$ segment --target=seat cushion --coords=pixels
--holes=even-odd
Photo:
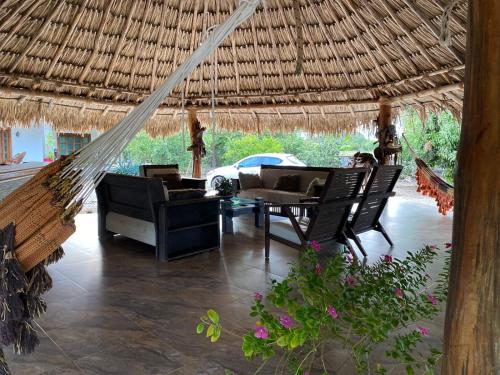
[[[181,189],[183,188],[183,185],[181,175],[177,172],[173,173],[155,173],[151,176],[154,178],[161,178],[163,182],[170,190]]]
[[[244,190],[239,193],[239,197],[249,199],[254,199],[260,197],[264,199],[264,201],[274,203],[299,203],[301,199],[305,199],[308,198],[306,194],[302,192],[292,192],[276,190],[261,188],[256,189],[252,189]]]
[[[205,193],[207,192],[203,189],[179,189],[175,190],[168,190],[168,196],[170,201],[196,199],[204,197]]]
[[[241,173],[240,171],[239,176],[240,188],[243,190],[251,189],[256,188],[261,188],[263,187],[263,183],[258,174],[251,174]]]
[[[270,224],[269,233],[273,235],[287,240],[296,244],[300,245],[301,243],[300,239],[293,227],[290,221],[288,220],[272,221]],[[307,224],[300,222],[299,224],[304,234],[307,229]]]
[[[300,175],[296,174],[291,174],[289,175],[283,175],[278,177],[273,187],[273,190],[278,190],[292,192],[299,192],[300,190]]]
[[[144,177],[153,177],[154,175],[158,175],[175,173],[179,173],[178,169],[174,168],[150,168],[146,170],[146,176]]]

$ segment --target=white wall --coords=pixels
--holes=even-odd
[[[22,128],[11,128],[12,148],[12,154],[13,156],[18,153],[26,151],[26,155],[23,161],[25,162],[32,161],[43,161],[44,155],[44,126],[32,127],[28,129]]]

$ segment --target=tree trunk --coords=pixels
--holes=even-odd
[[[188,114],[188,118],[189,128],[191,140],[191,145],[197,145],[198,141],[197,135],[199,130],[197,125],[198,125],[196,110],[194,109],[189,109]],[[192,152],[192,163],[193,161],[192,177],[197,178],[201,178],[201,164],[202,158],[201,151],[200,147],[193,147]]]
[[[392,124],[392,109],[390,101],[385,98],[381,98],[379,102],[378,130],[379,146],[383,149],[385,145],[385,139],[383,135],[385,134],[385,130]],[[385,156],[382,164],[390,164],[391,157],[389,155]]]
[[[469,0],[469,25],[467,45],[464,110],[461,138],[458,154],[458,168],[455,185],[455,206],[453,232],[453,246],[445,329],[445,341],[442,374],[450,375],[465,374],[500,374],[500,178],[500,21],[500,0]]]

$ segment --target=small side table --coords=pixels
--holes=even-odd
[[[253,214],[255,219],[255,226],[259,228],[263,226],[264,220],[264,202],[263,198],[257,197],[255,200],[240,198],[236,203],[232,200],[221,200],[220,205],[220,209],[222,217],[222,232],[225,234],[230,234],[234,233],[233,224],[233,218],[245,215]]]

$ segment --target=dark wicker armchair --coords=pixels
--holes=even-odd
[[[321,195],[317,201],[291,204],[266,204],[265,209],[265,258],[269,260],[270,240],[274,240],[299,249],[303,249],[312,241],[324,242],[335,241],[344,245],[355,255],[345,232],[346,226],[353,204],[360,201],[359,192],[364,178],[368,170],[363,168],[351,168],[347,169],[340,168],[330,171]],[[271,221],[272,210],[280,207],[287,217],[289,221]],[[305,208],[309,211],[309,218],[297,217],[294,213],[304,211]]]

